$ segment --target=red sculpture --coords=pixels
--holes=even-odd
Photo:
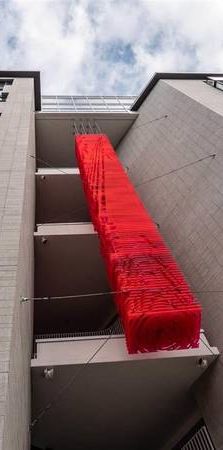
[[[76,154],[83,184],[93,224],[98,233],[101,245],[101,251],[105,261],[107,272],[112,290],[117,292],[114,297],[123,324],[129,353],[191,348],[198,347],[201,321],[201,308],[192,294],[186,281],[151,218],[141,202],[108,139],[105,135],[78,135],[75,139]]]

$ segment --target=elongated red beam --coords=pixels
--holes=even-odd
[[[80,173],[93,224],[99,235],[101,251],[105,261],[107,272],[112,290],[117,292],[114,297],[123,324],[129,353],[191,348],[198,347],[201,318],[201,308],[195,299],[179,268],[151,218],[141,202],[108,139],[105,135],[78,135],[75,139],[76,154],[79,165]]]

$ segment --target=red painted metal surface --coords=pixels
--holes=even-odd
[[[132,353],[162,350],[182,349],[198,347],[201,317],[201,308],[194,297],[178,266],[171,255],[170,251],[158,231],[156,226],[141,202],[108,139],[105,135],[78,135],[75,140],[76,154],[83,184],[92,220],[100,239],[101,251],[105,261],[107,272],[112,290],[117,291],[114,297],[124,328],[128,351]]]

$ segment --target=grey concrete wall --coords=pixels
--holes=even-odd
[[[37,447],[45,444],[49,449],[60,450],[158,450],[161,442],[166,442],[166,438],[170,431],[184,418],[183,403],[188,414],[193,410],[193,402],[187,393],[193,377],[196,372],[196,367],[184,357],[179,365],[179,358],[157,358],[145,360],[125,360],[125,343],[116,345],[117,339],[110,339],[98,357],[88,365],[87,370],[83,370],[84,363],[99,346],[99,341],[88,341],[86,345],[79,341],[79,349],[73,350],[73,363],[61,365],[54,364],[54,380],[46,380],[43,375],[44,366],[32,368],[33,386],[33,420],[37,417],[39,412],[44,410],[51,401],[54,406],[44,413],[33,429],[33,442]],[[74,377],[75,381],[65,389],[59,401],[54,402],[62,388],[68,385]],[[110,359],[116,359],[118,355],[122,355],[121,360],[114,362],[102,362],[110,353]],[[50,343],[46,346],[52,346],[51,355],[53,355],[57,344]],[[43,348],[43,343],[41,356],[47,360],[47,352]],[[58,353],[64,344],[60,343]],[[170,445],[166,450],[172,450]],[[82,359],[82,366],[78,363]],[[171,410],[168,409],[171,402]]]
[[[198,291],[197,296],[203,307],[203,318],[202,323],[211,344],[218,346],[220,352],[223,346],[223,274],[222,270],[223,260],[223,117],[220,105],[223,100],[223,93],[215,90],[201,81],[164,81],[159,81],[140,109],[140,115],[117,149],[120,158],[146,207],[159,227],[162,234],[182,269],[192,289]],[[218,450],[223,449],[223,399],[222,380],[223,372],[221,356],[214,368],[210,369],[196,387],[195,392],[202,413]],[[163,175],[184,165],[195,161],[216,152],[216,159],[210,158],[168,175]]]
[[[41,172],[36,174],[36,224],[46,223],[81,222],[90,221],[87,205],[82,185],[81,179],[79,174],[74,174],[67,173],[68,169],[61,172],[54,170],[54,173],[47,172],[47,170],[44,171],[44,180]]]
[[[20,296],[33,296],[33,240],[34,218],[34,184],[35,160],[28,155],[35,152],[34,112],[33,79],[16,79],[10,89],[10,93],[6,103],[0,103],[0,110],[1,114],[0,121],[0,381],[0,406],[1,434],[0,449],[7,450],[28,450],[30,446],[29,426],[30,420],[30,360],[32,336],[32,305],[28,303],[20,305]]]

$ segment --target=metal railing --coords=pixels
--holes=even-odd
[[[174,450],[215,450],[215,447],[213,443],[210,435],[205,423],[203,419],[200,419],[195,425],[180,442],[179,442],[171,449]]]
[[[50,333],[48,332],[34,335],[33,344],[32,358],[37,359],[37,341],[43,340],[64,340],[68,339],[70,340],[74,340],[78,338],[101,338],[109,336],[113,337],[118,336],[124,337],[124,332],[122,324],[119,317],[117,318],[112,325],[102,330],[97,330],[78,332],[70,332],[66,333],[64,332]]]
[[[68,112],[70,111],[79,112],[129,112],[132,105],[136,98],[136,96],[76,96],[48,95],[44,95],[41,97],[42,111],[45,112]]]
[[[114,321],[114,324],[102,330],[87,331],[79,332],[75,332],[71,333],[71,332],[66,333],[64,332],[40,334],[36,334],[34,337],[35,340],[56,339],[62,339],[82,337],[93,337],[102,336],[115,335],[119,335],[123,336],[124,334],[123,327],[120,318],[119,318]]]
[[[98,125],[97,121],[93,120],[85,119],[78,119],[80,120],[75,120],[73,123],[73,130],[75,135],[80,134],[100,134],[101,132],[100,126]]]

